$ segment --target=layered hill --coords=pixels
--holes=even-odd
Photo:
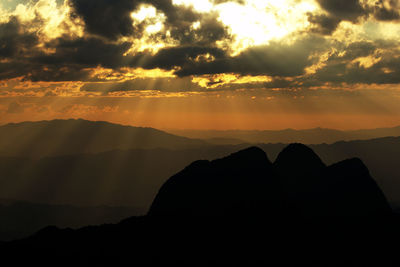
[[[193,148],[207,145],[204,141],[191,139],[174,135],[151,128],[145,128],[119,125],[106,122],[98,122],[82,120],[81,119],[75,120],[60,120],[16,123],[0,126],[0,156],[17,157],[31,157],[38,158],[48,156],[56,156],[86,153],[97,153],[111,150],[144,149],[164,148],[175,149]]]
[[[0,141],[7,149],[3,151],[5,155],[20,155],[16,157],[0,157],[0,198],[33,203],[40,203],[61,207],[65,205],[81,208],[103,206],[125,206],[134,207],[131,214],[138,216],[146,213],[159,189],[166,180],[196,160],[213,160],[246,148],[248,144],[231,145],[211,145],[207,142],[174,136],[152,129],[148,129],[176,141],[161,144],[168,148],[152,149],[127,149],[131,147],[142,146],[148,147],[145,142],[140,142],[130,134],[132,145],[125,145],[121,133],[131,131],[136,127],[128,127],[106,123],[76,120],[26,123],[5,126],[20,130],[4,133]],[[308,146],[328,165],[332,165],[344,159],[360,158],[366,165],[391,204],[395,208],[400,206],[400,168],[398,168],[398,156],[400,152],[400,137],[386,137],[377,139],[314,145]],[[63,219],[53,220],[54,209],[39,205],[32,214],[37,222],[35,229],[56,221],[58,226],[79,225],[79,218],[73,224],[62,223]],[[33,233],[31,229],[24,229],[19,222],[21,208],[16,206],[9,206],[5,209],[9,215],[7,223],[19,233]],[[279,153],[288,145],[282,144],[259,144],[260,149],[267,152],[270,160],[275,161]],[[87,212],[87,219],[81,221],[82,226],[88,221],[98,221],[95,213]],[[78,141],[69,145],[69,141],[72,137],[79,139],[79,136],[89,136],[86,143]],[[26,125],[51,125],[47,127],[38,127],[34,135]],[[25,136],[30,140],[39,139],[38,145],[27,142],[18,143]],[[0,232],[7,232],[10,227],[0,226]],[[114,221],[115,216],[110,216],[103,221]],[[103,127],[109,129],[122,129],[114,132],[110,130],[102,131]],[[89,126],[100,131],[85,131]],[[93,152],[112,148],[112,151]],[[239,140],[224,140],[225,144],[231,142]],[[64,130],[69,128],[64,125],[70,125],[73,130]],[[58,127],[60,134],[54,134]],[[21,226],[22,231],[13,226]],[[147,129],[137,128],[139,132]],[[290,166],[288,169],[299,170]],[[103,138],[106,142],[99,142]],[[119,146],[123,148],[115,150]]]
[[[391,136],[400,136],[400,126],[397,127],[389,128],[365,129],[357,130],[337,130],[333,129],[319,128],[300,130],[293,129],[277,130],[205,130],[171,130],[172,133],[192,138],[222,140],[232,140],[229,144],[236,144],[235,140],[241,140],[245,143],[293,143],[297,142],[307,144],[318,144],[327,143],[329,144],[341,141],[366,140]]]

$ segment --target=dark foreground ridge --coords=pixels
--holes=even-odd
[[[75,230],[48,227],[28,239],[0,244],[3,262],[12,262],[8,266],[24,264],[46,266],[104,266],[133,265],[247,265],[251,264],[282,265],[334,266],[348,264],[355,265],[398,266],[400,262],[398,256],[399,220],[393,213],[384,195],[371,176],[366,166],[358,159],[346,160],[327,167],[312,150],[302,144],[292,144],[283,150],[273,164],[261,149],[253,147],[214,161],[196,161],[168,180],[159,191],[147,216],[127,219],[116,225],[106,225]]]
[[[255,147],[238,152],[222,159],[211,161],[199,161],[195,162],[168,180],[160,190],[149,212],[149,216],[242,216],[247,215],[261,217],[281,217],[287,215],[294,215],[303,217],[326,216],[377,216],[391,214],[391,209],[383,193],[370,175],[366,166],[358,159],[351,159],[327,167],[311,149],[301,144],[292,144],[285,148],[278,156],[276,161],[272,165],[264,151]]]

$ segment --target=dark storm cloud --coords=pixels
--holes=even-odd
[[[316,14],[308,13],[308,21],[313,25],[310,29],[312,32],[317,33],[324,35],[330,35],[336,30],[339,25],[341,21],[349,21],[355,23],[363,16],[367,16],[370,12],[370,8],[363,6],[359,0],[317,0],[322,9],[328,13],[326,14]]]
[[[315,26],[311,28],[312,32],[321,34],[326,35],[331,35],[337,28],[341,20],[337,18],[329,16],[324,14],[320,15],[308,14],[308,21]]]
[[[47,53],[32,47],[38,41],[35,36],[18,33],[16,21],[12,20],[8,23],[0,26],[1,37],[0,41],[4,39],[3,45],[0,45],[0,56],[9,57],[9,60],[0,62],[0,79],[7,79],[24,76],[24,79],[35,81],[79,81],[88,79],[90,75],[90,68],[100,67],[117,69],[126,65],[123,61],[127,58],[124,54],[131,46],[130,42],[118,43],[113,43],[97,37],[84,37],[75,39],[71,39],[67,37],[58,38],[44,44],[45,48],[55,52]]]
[[[400,0],[377,0],[373,6],[369,5],[359,0],[316,0],[322,8],[329,13],[326,15],[309,15],[309,21],[319,27],[313,28],[323,34],[329,34],[333,32],[341,21],[350,21],[356,24],[362,16],[372,16],[376,19],[382,21],[392,21],[400,19]]]
[[[132,0],[71,0],[71,3],[75,11],[72,16],[79,16],[83,18],[88,32],[112,39],[116,39],[121,36],[137,35],[141,33],[133,27],[133,21],[130,15],[132,11],[136,9],[140,1]]]
[[[43,81],[53,81],[57,82],[66,81],[84,81],[90,78],[91,71],[87,69],[83,69],[82,66],[76,65],[66,65],[62,66],[52,65],[48,65],[43,68],[39,68],[38,66],[33,67],[30,71],[25,77],[25,80],[29,80],[34,82]]]
[[[211,0],[212,3],[216,4],[220,4],[230,2],[238,3],[239,4],[243,5],[247,2],[244,0]]]
[[[201,45],[213,45],[217,41],[231,38],[228,32],[227,27],[222,24],[222,22],[218,21],[218,15],[215,13],[211,13],[209,14],[205,14],[198,16],[196,20],[190,20],[190,19],[186,21],[182,19],[168,25],[171,33],[171,37],[178,41],[182,45],[192,44]],[[193,29],[192,27],[193,23],[197,21],[201,23],[198,29]]]
[[[202,45],[209,46],[214,45],[216,41],[232,38],[228,32],[228,28],[221,23],[218,19],[218,14],[214,12],[206,13],[201,13],[197,12],[191,7],[173,5],[171,0],[152,0],[150,1],[146,1],[147,4],[151,4],[158,10],[165,14],[166,18],[165,25],[165,32],[169,30],[170,37],[178,41],[182,45]],[[193,29],[193,23],[199,22],[201,26],[197,29]]]
[[[8,22],[0,24],[0,57],[6,58],[18,56],[28,49],[32,49],[38,42],[37,38],[34,34],[21,32],[23,31],[18,20],[13,16]]]
[[[137,38],[141,38],[145,24],[135,26],[131,14],[134,11],[142,4],[152,5],[166,16],[165,29],[169,31],[172,38],[178,41],[182,44],[194,43],[203,44],[209,44],[224,38],[228,38],[227,28],[219,21],[217,14],[210,13],[210,14],[199,13],[194,11],[192,7],[179,6],[173,5],[172,0],[151,0],[147,1],[143,0],[72,0],[71,3],[75,11],[75,15],[83,18],[88,32],[94,34],[113,40],[117,39],[121,36],[131,36]],[[199,21],[202,26],[198,29],[192,29],[192,24]]]
[[[36,46],[38,43],[38,37],[33,33],[27,33],[16,17],[11,17],[7,23],[0,23],[0,59],[4,59],[0,63],[0,80],[9,79],[24,76],[32,70],[34,63],[31,63],[29,56],[36,51]]]
[[[378,20],[387,21],[399,20],[400,18],[400,1],[398,0],[380,0],[376,1],[375,6],[373,10],[375,16]]]
[[[106,93],[110,92],[131,91],[154,90],[166,92],[183,92],[204,91],[205,89],[201,87],[197,84],[193,83],[191,77],[186,77],[184,78],[174,78],[172,83],[172,78],[139,78],[122,82],[102,82],[88,83],[84,85],[81,89],[81,91],[94,92],[101,92]]]
[[[356,84],[400,84],[400,58],[397,51],[398,43],[385,41],[362,41],[347,45],[335,43],[336,51],[332,53],[322,67],[313,74],[299,76],[295,75],[304,73],[304,67],[313,63],[305,56],[301,58],[289,53],[294,53],[284,49],[279,53],[272,49],[269,56],[264,47],[252,48],[233,58],[228,57],[222,54],[220,58],[208,63],[203,62],[204,66],[200,63],[190,63],[184,60],[180,62],[183,66],[177,73],[183,72],[201,74],[214,74],[231,72],[241,75],[277,75],[269,82],[254,82],[242,84],[226,83],[217,76],[210,76],[208,86],[213,86],[213,91],[226,91],[247,88],[256,89],[281,88],[283,94],[286,89],[311,88],[317,88],[329,84],[342,88],[345,84],[349,85]],[[87,91],[113,92],[118,91],[153,90],[176,92],[177,91],[202,91],[209,90],[191,82],[191,76],[171,80],[171,78],[148,79],[139,79],[118,83],[89,83],[81,89]],[[291,47],[303,55],[306,48],[308,56],[325,44],[322,40],[317,47],[307,47],[313,43],[317,43],[316,39],[306,40],[297,42]],[[359,58],[370,57],[380,59],[366,66],[359,62]],[[276,60],[278,56],[280,60],[264,61],[268,57]],[[287,59],[283,58],[283,54],[287,55]],[[257,60],[250,60],[250,58],[257,58]]]
[[[81,89],[81,91],[92,92],[101,92],[105,94],[112,92],[139,91],[148,90],[155,90],[165,92],[206,92],[211,90],[203,87],[198,84],[193,82],[191,77],[183,77],[181,78],[138,78],[122,82],[94,82],[86,83]],[[213,85],[217,85],[211,91],[227,91],[248,88],[256,89],[275,88],[291,88],[296,84],[292,82],[281,78],[275,78],[269,82],[258,82],[234,84],[227,84],[220,80],[211,78],[208,86]]]
[[[327,11],[330,15],[334,17],[342,20],[355,21],[360,17],[367,14],[367,12],[361,4],[359,0],[317,0],[321,7]]]
[[[290,44],[272,41],[267,45],[252,47],[246,49],[236,56],[231,57],[229,47],[219,48],[216,44],[219,40],[228,41],[232,38],[228,30],[219,20],[216,13],[200,13],[187,6],[173,5],[171,0],[111,0],[70,0],[75,16],[81,17],[86,25],[84,37],[63,36],[39,43],[36,32],[12,16],[7,23],[0,23],[0,80],[21,77],[26,80],[37,81],[78,81],[91,82],[83,89],[90,91],[96,86],[101,85],[106,91],[155,90],[169,91],[194,90],[204,90],[190,81],[192,75],[206,75],[217,78],[210,78],[209,86],[225,89],[240,88],[282,88],[309,87],[321,85],[327,82],[338,84],[343,83],[400,83],[400,61],[397,50],[398,44],[380,41],[358,42],[347,45],[341,44],[339,39],[335,44],[329,42],[327,37],[308,33],[306,37],[298,35],[297,40]],[[352,0],[340,1],[317,0],[327,14],[308,14],[308,19],[313,26],[309,29],[316,34],[329,35],[333,33],[341,21],[345,20],[357,23],[360,18],[369,14],[380,20],[390,21],[398,19],[399,1],[389,0],[377,0],[376,5],[369,7]],[[150,4],[165,15],[164,29],[150,38],[163,42],[167,39],[173,38],[176,46],[163,48],[154,54],[148,50],[133,55],[127,53],[134,43],[118,40],[122,35],[140,39],[146,24],[134,26],[131,15],[141,4]],[[92,69],[98,67],[109,68],[122,75],[124,67],[171,70],[180,77],[171,82],[169,78],[151,79],[140,79],[119,83],[105,83],[98,77],[92,77]],[[214,74],[233,73],[239,75],[266,75],[274,77],[271,82],[227,85]],[[317,62],[322,52],[326,52],[335,47],[325,64],[315,74],[298,77],[305,74],[305,69]],[[380,61],[367,68],[355,59],[369,56],[379,57]],[[228,1],[214,0],[214,4]],[[194,22],[199,22],[199,27],[193,27]],[[167,30],[171,35],[166,36]]]
[[[312,86],[320,85],[326,82],[337,84],[345,83],[350,84],[393,84],[400,83],[400,59],[397,55],[397,48],[399,44],[394,42],[376,41],[378,42],[359,42],[351,44],[332,54],[326,62],[325,61],[326,66],[319,70],[313,75],[302,78],[307,85]],[[367,57],[377,58],[377,62],[371,64],[371,66],[366,66],[360,63],[357,59]],[[341,52],[345,52],[342,56]]]
[[[166,48],[161,50],[154,56],[147,53],[141,53],[135,56],[131,64],[136,67],[141,67],[147,69],[159,68],[169,70],[174,69],[178,67],[183,68],[187,66],[192,65],[199,56],[207,54],[211,55],[217,59],[226,58],[227,56],[224,51],[218,48],[213,47],[193,46],[182,47],[178,47]]]
[[[44,54],[34,59],[43,64],[56,65],[75,64],[84,67],[93,67],[100,66],[110,68],[116,68],[120,67],[124,59],[123,54],[131,47],[131,43],[127,42],[119,43],[110,43],[98,38],[91,37],[87,38],[80,38],[76,39],[62,38],[58,38],[53,41],[46,44],[47,48],[53,49],[57,50],[55,54]]]
[[[191,48],[185,49],[170,49],[162,50],[154,56],[147,56],[147,58],[142,60],[145,64],[139,66],[146,68],[150,68],[177,69],[175,73],[181,77],[193,75],[228,73],[235,73],[243,75],[259,75],[282,76],[295,76],[303,74],[306,67],[312,65],[314,61],[309,55],[323,48],[324,39],[313,36],[307,38],[298,40],[294,44],[288,45],[272,42],[268,45],[249,48],[237,56],[231,57],[227,55],[222,51],[218,49],[197,47],[196,49]],[[215,57],[211,62],[205,57],[197,57],[208,53]]]
[[[13,78],[23,76],[25,79],[35,81],[74,81],[85,80],[89,78],[90,72],[89,68],[99,67],[112,68],[118,68],[123,66],[125,57],[123,55],[130,47],[131,43],[109,43],[102,39],[93,37],[89,38],[70,39],[63,36],[45,44],[45,48],[55,51],[54,53],[45,53],[41,51],[27,49],[24,53],[17,54],[9,61],[0,63],[0,79]]]

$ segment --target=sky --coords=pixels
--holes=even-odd
[[[400,0],[158,0],[0,0],[0,124],[12,122],[75,118],[94,120],[105,120],[117,123],[166,129],[277,129],[292,128],[301,129],[318,127],[344,129],[388,127],[400,125]]]

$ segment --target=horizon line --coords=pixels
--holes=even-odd
[[[398,128],[400,127],[400,123],[393,126],[386,126],[371,128],[365,128],[345,129],[331,128],[323,127],[319,126],[310,128],[293,128],[267,129],[243,129],[237,128],[221,129],[217,129],[183,128],[173,128],[157,127],[141,125],[137,125],[104,120],[95,120],[80,118],[74,118],[56,118],[49,120],[31,120],[11,122],[0,124],[0,127],[13,124],[30,123],[46,122],[59,121],[66,121],[73,120],[77,121],[80,120],[92,122],[103,122],[111,124],[130,127],[145,128],[150,128],[167,132],[172,131],[195,131],[202,132],[213,131],[217,132],[240,131],[262,132],[267,131],[275,132],[284,131],[296,131],[319,130],[330,130],[342,132],[348,132],[368,130],[391,129]]]

